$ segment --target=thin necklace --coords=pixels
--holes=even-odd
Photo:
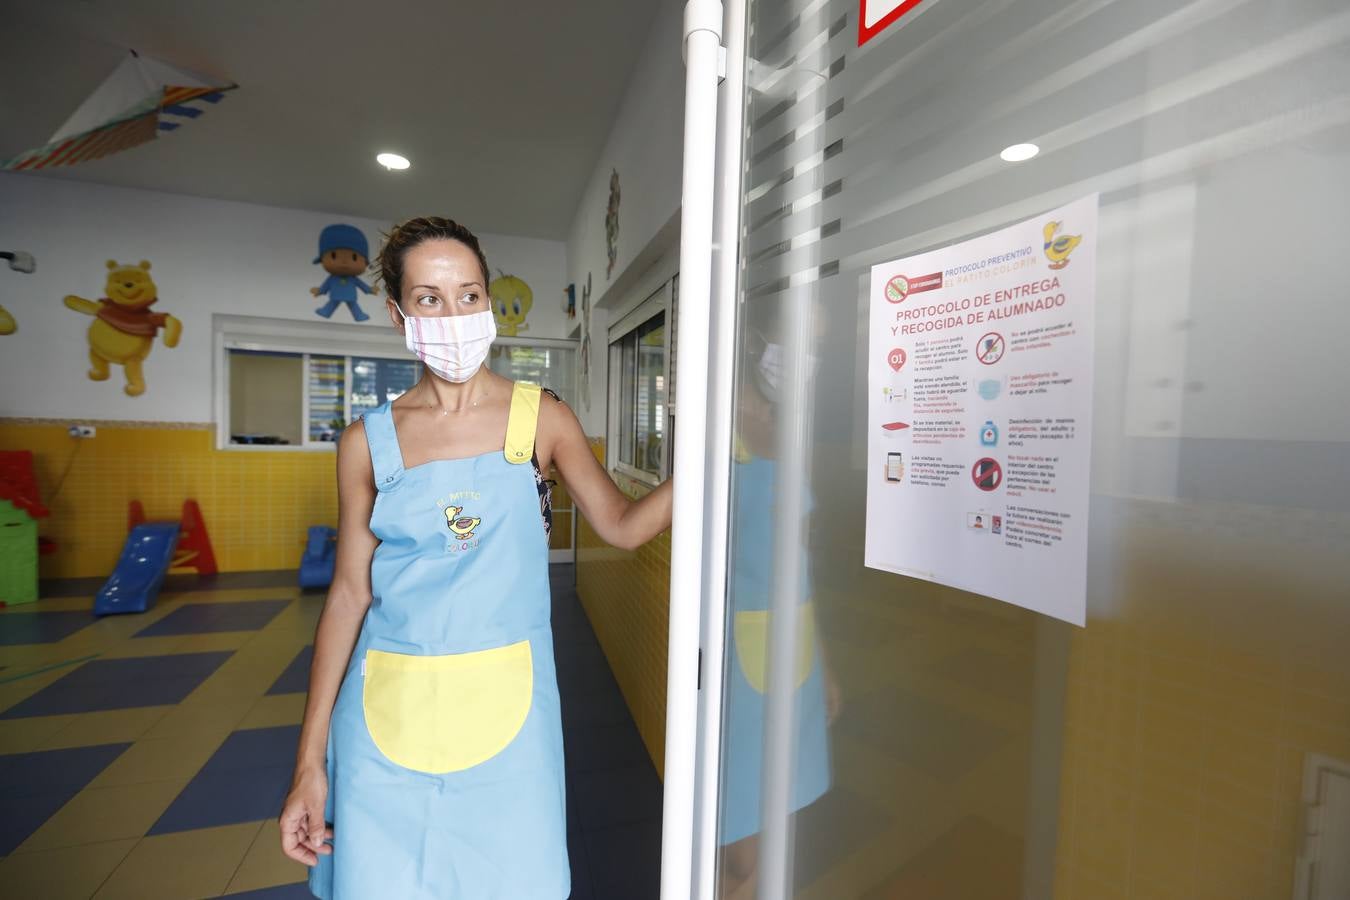
[[[426,404],[428,409],[434,410],[438,410],[442,416],[449,416],[449,411],[442,407],[438,407],[438,405],[429,402]],[[471,400],[470,405],[472,407],[478,407],[481,398],[476,398]],[[433,391],[431,396],[435,396]]]

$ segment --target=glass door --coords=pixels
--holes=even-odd
[[[1345,822],[1350,748],[1350,407],[1344,400],[1350,311],[1343,260],[1350,237],[1350,11],[1342,0],[1066,0],[920,0],[860,47],[856,0],[755,0],[749,3],[728,591],[723,653],[717,896],[776,898],[1344,898],[1350,848],[1317,823]],[[977,237],[1092,195],[1099,195],[1085,628],[987,597],[864,567],[868,458],[870,267]],[[1001,152],[1030,142],[1039,154],[1011,162]]]

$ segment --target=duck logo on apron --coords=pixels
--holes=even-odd
[[[479,546],[478,530],[482,523],[481,517],[468,515],[464,506],[444,505],[442,509],[449,533],[446,552],[451,554],[469,551]]]

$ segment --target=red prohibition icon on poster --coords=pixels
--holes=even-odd
[[[888,355],[888,362],[894,371],[899,371],[905,364],[907,360],[907,355],[904,349],[896,348],[890,351]]]
[[[908,294],[910,289],[909,281],[904,275],[897,275],[890,279],[885,288],[885,295],[887,300],[892,303],[899,303],[903,301]]]
[[[977,461],[972,468],[972,477],[976,486],[984,491],[994,491],[1002,484],[1002,470],[1000,464],[992,458],[986,457]]]
[[[976,345],[976,351],[977,357],[982,364],[992,365],[998,362],[1005,352],[1006,344],[1004,337],[996,332],[990,332],[980,338]]]

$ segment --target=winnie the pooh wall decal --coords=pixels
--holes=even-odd
[[[87,376],[93,381],[109,380],[111,364],[123,366],[126,381],[124,389],[129,396],[140,396],[146,389],[142,365],[150,353],[159,330],[164,329],[164,345],[170,348],[177,347],[182,333],[182,323],[172,315],[152,312],[150,308],[158,299],[157,286],[150,275],[151,262],[143,260],[137,265],[123,265],[109,259],[106,264],[108,271],[103,297],[95,301],[68,294],[63,302],[71,309],[95,318],[88,331],[90,369]]]

